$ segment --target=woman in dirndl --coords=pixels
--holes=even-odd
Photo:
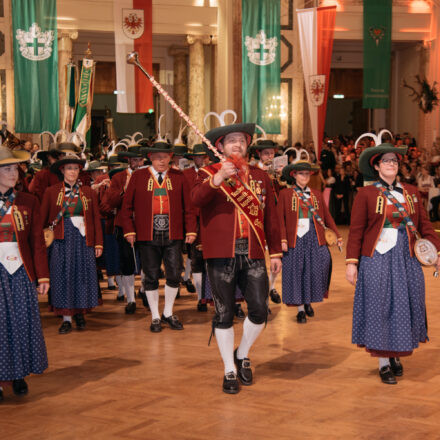
[[[416,187],[396,181],[400,161],[407,151],[407,147],[396,147],[388,143],[381,143],[381,133],[375,138],[376,146],[365,149],[359,158],[359,167],[366,181],[373,181],[371,185],[360,188],[353,204],[347,249],[346,270],[346,278],[351,284],[356,285],[353,312],[352,342],[360,347],[365,347],[366,351],[379,360],[379,374],[384,384],[397,384],[396,376],[403,376],[403,368],[399,357],[411,355],[414,349],[428,340],[426,318],[424,277],[421,265],[415,256],[416,232],[435,246],[431,261],[440,269],[436,253],[440,250],[440,241],[427,217],[420,195]]]
[[[48,366],[46,348],[41,326],[37,292],[47,294],[49,287],[49,274],[46,249],[42,229],[39,222],[39,202],[35,196],[14,190],[18,179],[18,164],[30,159],[29,153],[22,151],[12,151],[5,147],[0,147],[0,401],[3,400],[3,390],[1,386],[12,382],[13,393],[21,397],[29,392],[24,378],[31,374],[41,374]]]
[[[298,307],[297,323],[307,323],[307,317],[314,317],[314,311],[310,303],[322,302],[328,295],[332,265],[331,256],[326,243],[326,236],[330,233],[339,246],[342,246],[342,240],[334,221],[330,214],[321,192],[308,187],[311,175],[319,171],[318,167],[307,160],[298,160],[283,168],[282,175],[290,187],[280,192],[278,206],[281,228],[283,257],[282,278],[282,298],[285,305]]]
[[[102,255],[103,241],[98,202],[96,193],[89,186],[79,186],[78,175],[86,162],[74,154],[68,154],[61,160],[55,162],[52,166],[53,171],[61,174],[63,181],[48,188],[44,195],[41,210],[43,226],[53,228],[54,239],[49,249],[49,266],[51,278],[51,307],[55,314],[63,316],[63,322],[59,329],[59,334],[66,334],[72,332],[72,316],[79,331],[85,329],[86,324],[84,315],[99,304],[98,284],[95,257],[98,258]]]

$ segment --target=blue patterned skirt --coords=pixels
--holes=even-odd
[[[81,235],[78,229],[74,227],[70,219],[66,218],[64,221],[64,240],[55,240],[49,249],[49,263],[51,282],[51,305],[56,313],[66,315],[72,315],[76,313],[83,313],[92,308],[98,305],[98,285],[95,255],[95,248],[86,246],[86,238]]]
[[[120,257],[119,246],[114,234],[113,233],[109,234],[103,234],[104,241],[104,251],[103,251],[107,276],[112,276],[120,274]],[[105,227],[103,225],[103,231],[105,231]]]
[[[332,263],[330,253],[326,245],[320,246],[318,240],[313,221],[311,219],[309,231],[301,238],[297,237],[295,248],[289,248],[288,252],[284,253],[282,261],[282,299],[284,304],[291,305],[300,305],[318,302],[322,302],[324,298],[328,296],[328,291],[330,282]]]
[[[0,382],[20,379],[32,373],[41,374],[48,366],[46,348],[41,326],[38,299],[35,284],[30,281],[23,265],[11,276],[0,262]]]
[[[361,257],[354,301],[353,316],[352,342],[366,348],[373,356],[391,357],[408,355],[417,347],[419,343],[427,341],[427,334],[425,308],[425,285],[423,272],[420,264],[416,258],[410,256],[408,238],[405,228],[399,228],[396,246],[385,254],[381,254],[375,251],[373,257]]]

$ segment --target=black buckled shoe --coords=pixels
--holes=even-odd
[[[24,379],[18,379],[12,381],[12,386],[14,394],[18,396],[23,396],[27,394],[28,394],[28,386]]]
[[[232,372],[229,372],[225,374],[223,382],[223,392],[229,394],[237,394],[239,391],[239,384],[238,382],[236,373]]]
[[[200,312],[207,312],[208,308],[207,309],[207,305],[206,303],[202,303],[201,300],[199,300],[197,306],[197,310]]]
[[[123,295],[119,295],[116,297],[116,301],[117,301],[121,302],[125,300],[125,296]]]
[[[138,295],[140,299],[141,298],[143,305],[147,310],[151,310],[150,309],[146,293],[139,290],[139,291]]]
[[[107,290],[111,290],[112,291],[116,290],[117,287],[113,285],[114,286],[107,286]]]
[[[235,316],[240,319],[244,319],[245,317],[246,316],[241,307],[241,304],[237,303],[235,305]]]
[[[127,304],[125,308],[125,313],[128,314],[134,314],[136,310],[136,304],[135,302],[131,302]]]
[[[71,332],[72,330],[72,326],[71,322],[67,321],[63,321],[62,325],[59,327],[59,331],[58,329],[59,334],[67,334]]]
[[[271,289],[273,290],[270,290],[269,294],[272,301],[273,302],[277,304],[280,304],[281,302],[281,298],[279,294],[276,289]]]
[[[251,363],[249,358],[239,359],[237,357],[237,349],[235,349],[234,354],[234,361],[236,365],[237,369],[237,375],[243,385],[247,386],[252,385],[253,379],[253,375],[251,367]]]
[[[0,389],[0,402],[2,402],[4,400],[3,393],[2,389]]]
[[[76,326],[78,330],[84,330],[86,326],[86,323],[85,318],[83,314],[76,314],[72,317],[75,321]]]
[[[182,283],[184,284],[186,288],[188,293],[195,293],[196,291],[195,287],[190,278]]]
[[[379,372],[382,382],[386,384],[397,384],[397,382],[393,373],[390,366],[386,365],[379,370]]]
[[[304,311],[299,311],[296,318],[298,323],[302,324],[307,322],[306,315]]]
[[[403,366],[401,363],[399,358],[389,358],[390,362],[390,366],[392,371],[394,375],[398,377],[403,376]]]
[[[154,333],[158,333],[162,331],[161,319],[153,319],[151,324],[150,327],[150,331]]]
[[[182,330],[184,329],[183,325],[178,319],[176,315],[172,315],[168,317],[165,317],[162,313],[161,321],[162,323],[167,324],[169,325],[171,329],[176,330]]]
[[[314,317],[314,311],[311,305],[309,304],[305,304],[304,306],[306,315],[309,317]]]

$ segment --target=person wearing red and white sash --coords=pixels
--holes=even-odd
[[[261,332],[267,319],[268,280],[265,262],[265,246],[267,242],[271,261],[271,270],[276,273],[281,270],[281,239],[274,195],[269,177],[265,171],[247,164],[246,159],[248,147],[251,143],[256,125],[249,124],[233,124],[212,129],[205,135],[215,147],[224,154],[227,160],[202,168],[192,191],[192,199],[195,206],[200,208],[200,228],[204,259],[207,263],[207,269],[212,291],[216,313],[213,322],[213,330],[224,364],[223,392],[230,394],[239,393],[238,376],[242,384],[250,385],[254,382],[248,353]],[[234,334],[233,323],[235,303],[235,293],[237,284],[241,288],[248,306],[248,314],[243,324],[243,336],[240,344],[234,352]],[[218,161],[208,148],[208,155]]]
[[[136,264],[133,249],[124,238],[122,218],[121,217],[121,211],[124,197],[133,173],[144,163],[144,157],[140,145],[136,144],[128,147],[128,150],[118,153],[118,158],[121,160],[127,159],[129,167],[113,176],[111,183],[108,189],[105,193],[101,205],[102,212],[110,213],[116,209],[116,214],[114,222],[114,232],[119,245],[121,278],[120,278],[127,301],[125,309],[125,314],[134,314],[136,310],[135,293],[135,276]]]

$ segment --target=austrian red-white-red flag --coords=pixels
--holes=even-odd
[[[336,6],[330,6],[328,7],[322,7],[297,10],[299,29],[300,45],[304,77],[313,138],[316,153],[318,158],[321,151],[324,131],[326,112],[334,32]]]
[[[127,64],[126,60],[127,54],[133,51],[138,51],[140,61],[146,70],[152,74],[152,0],[114,0],[114,19],[115,39],[117,94],[117,112],[126,113],[146,113],[153,108],[153,89],[151,84],[142,72],[135,66]]]

